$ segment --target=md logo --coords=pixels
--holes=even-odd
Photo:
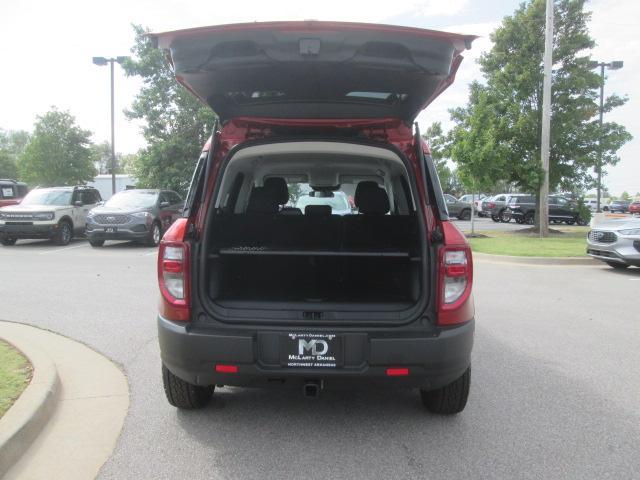
[[[305,352],[309,352],[312,356],[320,356],[325,355],[328,351],[328,342],[324,340],[318,340],[314,339],[307,341],[299,338],[298,350],[300,356],[305,355]]]

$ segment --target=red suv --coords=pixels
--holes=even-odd
[[[471,252],[465,238],[450,220],[434,164],[414,122],[418,113],[452,83],[463,56],[475,37],[420,29],[366,24],[307,21],[228,25],[157,34],[152,36],[170,60],[178,81],[219,114],[219,121],[196,166],[183,215],[165,234],[159,249],[158,274],[161,298],[158,322],[165,392],[170,403],[179,408],[200,408],[208,402],[216,386],[297,386],[308,397],[318,396],[322,389],[370,383],[384,387],[419,388],[424,405],[434,413],[453,414],[464,410],[470,386],[470,358],[474,333]],[[353,195],[355,210],[334,210],[337,197]],[[297,202],[302,194],[310,201]]]
[[[12,179],[0,179],[0,207],[10,206],[19,204],[24,196],[28,193],[28,188],[26,184]]]

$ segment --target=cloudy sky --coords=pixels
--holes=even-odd
[[[94,132],[94,142],[110,139],[109,94],[108,68],[93,66],[91,56],[115,56],[128,54],[133,42],[132,24],[141,24],[155,31],[235,22],[308,19],[376,22],[452,31],[480,35],[459,70],[456,83],[418,117],[423,130],[433,121],[442,121],[446,128],[450,125],[447,109],[466,104],[468,83],[480,75],[476,60],[481,52],[490,48],[489,33],[498,26],[503,17],[512,13],[518,5],[518,0],[397,0],[384,2],[372,0],[324,0],[320,2],[245,0],[241,2],[218,2],[210,0],[117,0],[97,2],[82,0],[22,0],[0,2],[0,56],[3,66],[3,74],[0,80],[0,128],[31,130],[35,117],[53,105],[71,111],[81,126]],[[613,193],[640,191],[640,116],[636,113],[640,108],[640,45],[636,31],[636,21],[640,16],[640,3],[636,0],[592,0],[588,5],[593,14],[591,32],[598,44],[593,58],[603,61],[625,60],[624,70],[610,72],[605,91],[629,95],[630,102],[606,118],[623,123],[635,138],[618,152],[623,160],[605,176],[605,183]],[[116,74],[116,148],[118,152],[131,153],[144,145],[139,126],[125,119],[121,111],[130,104],[140,85],[139,80],[124,77],[119,68]]]

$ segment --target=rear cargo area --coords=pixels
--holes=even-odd
[[[397,312],[396,317],[416,304],[425,290],[425,270],[418,220],[404,165],[396,153],[381,148],[318,142],[296,144],[270,145],[252,152],[241,150],[227,167],[208,227],[205,270],[208,298],[226,314],[232,317],[231,309],[249,309],[291,311],[292,316],[313,315],[317,312]],[[354,198],[350,208],[347,199],[351,194]]]
[[[353,303],[377,308],[381,304],[386,304],[386,309],[405,309],[418,299],[420,285],[418,245],[410,240],[417,238],[415,216],[386,216],[367,218],[356,215],[340,217],[286,216],[253,216],[249,214],[217,217],[214,236],[216,242],[209,260],[210,284],[210,297],[228,306],[233,306],[234,302],[274,302],[311,303],[317,306],[339,303]]]

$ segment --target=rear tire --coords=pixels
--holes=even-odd
[[[629,266],[630,265],[621,263],[613,262],[606,262],[608,265],[615,269],[619,270],[623,270],[629,267]]]
[[[435,390],[428,391],[426,390],[420,390],[421,398],[423,403],[427,410],[433,413],[447,415],[457,414],[463,411],[466,405],[470,388],[471,366],[463,374],[463,375],[450,384]]]
[[[495,222],[497,223],[500,222],[500,217],[498,216],[491,215],[491,219]]]
[[[567,220],[564,222],[568,225],[574,225],[576,223],[576,219],[574,218],[572,219]]]
[[[506,210],[502,210],[499,215],[500,221],[502,223],[509,223],[512,217],[511,213],[505,209]]]
[[[58,231],[54,237],[54,241],[57,245],[64,246],[69,244],[72,238],[73,234],[73,230],[71,224],[67,221],[61,221],[58,227]]]
[[[145,243],[149,246],[154,247],[158,246],[162,237],[162,229],[160,223],[156,221],[152,225],[151,229]]]
[[[207,405],[213,394],[215,386],[199,386],[191,384],[181,379],[173,374],[163,364],[162,369],[163,382],[166,398],[171,405],[180,409],[200,409]]]
[[[471,212],[470,209],[463,209],[460,213],[458,219],[459,217],[459,220],[467,221],[470,220],[471,216]]]
[[[5,246],[14,246],[17,241],[17,239],[15,238],[8,237],[4,237],[0,239],[0,243]]]
[[[534,214],[533,212],[529,212],[525,215],[524,219],[524,223],[528,224],[529,225],[533,225],[535,220]]]
[[[89,240],[90,245],[95,248],[98,248],[103,246],[105,242],[105,240]]]

